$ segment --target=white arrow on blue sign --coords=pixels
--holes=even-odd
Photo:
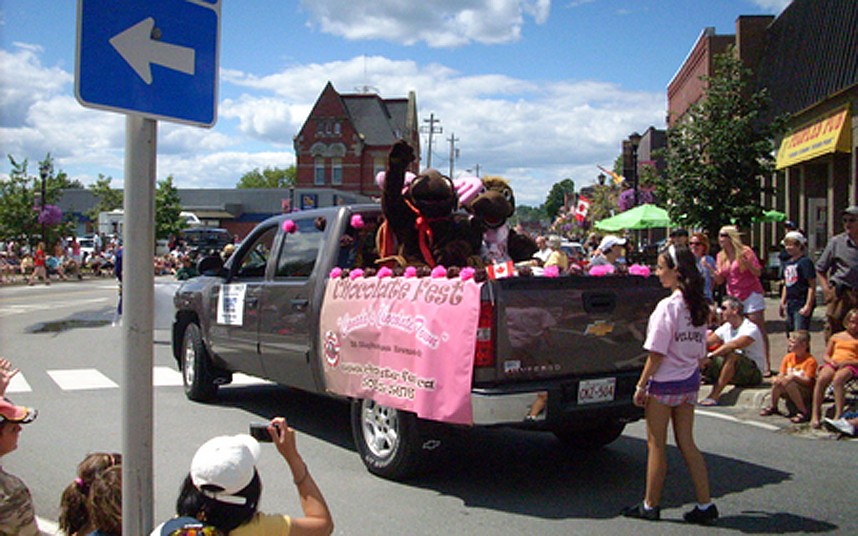
[[[216,122],[221,0],[78,0],[78,15],[75,96],[84,106],[139,115],[150,118],[210,127]]]

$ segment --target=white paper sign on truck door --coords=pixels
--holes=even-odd
[[[246,284],[231,284],[227,285],[223,285],[218,295],[217,314],[216,324],[241,326],[243,323],[243,317],[246,288]]]
[[[383,405],[416,413],[419,417],[450,423],[471,424],[473,420],[470,396],[481,283],[458,278],[359,277],[329,279],[321,313],[320,335],[325,361],[325,377],[328,390],[336,394],[373,400]]]

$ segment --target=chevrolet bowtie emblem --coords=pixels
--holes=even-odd
[[[588,325],[585,331],[585,335],[604,336],[612,332],[614,327],[613,322],[603,321],[597,321],[594,323],[588,324]]]

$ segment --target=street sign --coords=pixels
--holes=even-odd
[[[139,115],[149,118],[210,127],[216,123],[217,91],[221,0],[78,0],[75,96],[83,106]]]

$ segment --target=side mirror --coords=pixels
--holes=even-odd
[[[223,268],[223,260],[219,255],[205,256],[198,263],[197,268],[198,272],[202,275],[215,276],[219,275]]]

